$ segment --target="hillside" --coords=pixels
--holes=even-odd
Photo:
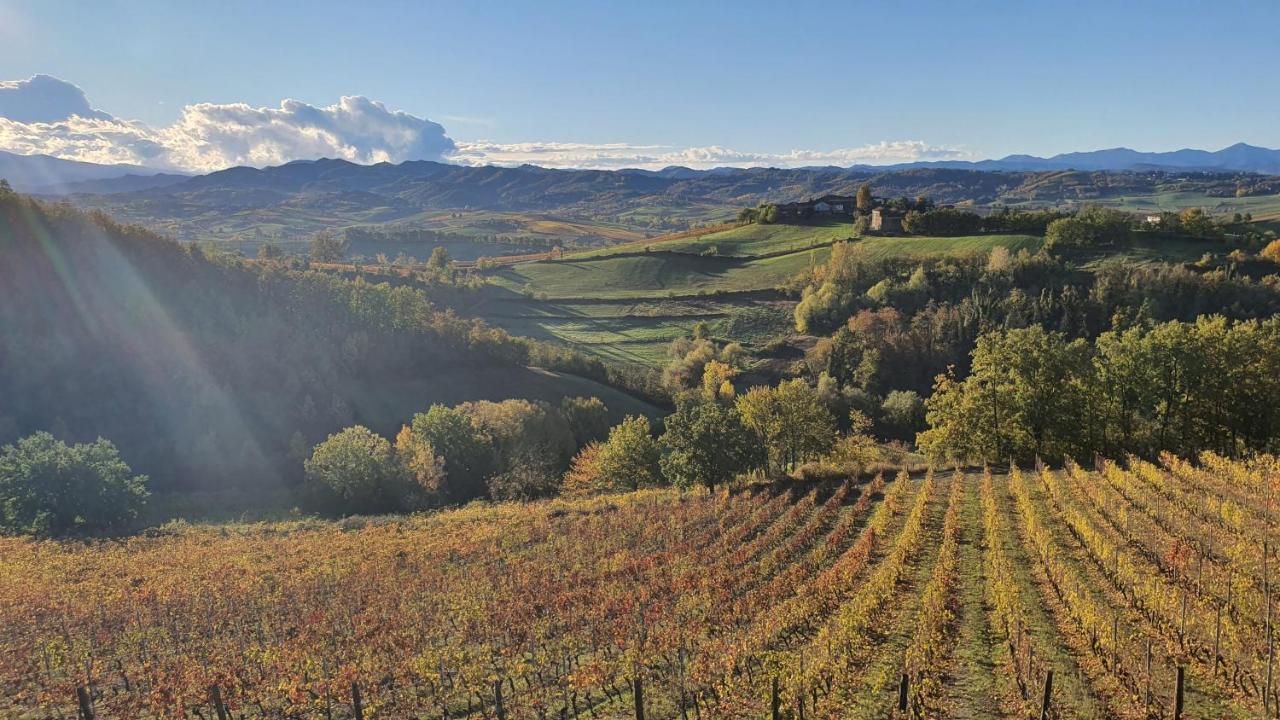
[[[523,397],[559,403],[564,396],[597,395],[608,401],[615,419],[627,412],[656,413],[648,405],[587,379],[525,367],[541,362],[605,378],[602,366],[435,309],[424,290],[344,280],[324,274],[292,271],[277,265],[252,266],[60,206],[47,206],[10,193],[0,196],[0,281],[8,299],[0,307],[0,422],[0,444],[43,429],[71,440],[112,439],[135,470],[152,475],[155,490],[277,492],[299,478],[302,453],[328,434],[358,422],[388,434],[433,403]]]
[[[979,206],[1025,204],[1055,206],[1161,198],[1177,192],[1184,206],[1213,206],[1216,211],[1235,212],[1280,193],[1280,181],[1268,176],[1209,168],[1196,170],[1136,169],[1121,171],[1053,169],[990,170],[936,166],[873,168],[757,168],[678,172],[555,170],[536,167],[469,167],[424,161],[360,166],[343,160],[316,160],[260,169],[238,167],[143,190],[113,192],[98,184],[99,194],[79,193],[69,198],[82,207],[105,209],[117,217],[188,240],[227,242],[252,252],[266,239],[302,250],[309,235],[321,229],[361,228],[386,232],[390,237],[426,228],[451,235],[440,240],[498,237],[515,246],[528,241],[601,246],[731,219],[739,209],[767,202],[786,202],[833,193],[850,194],[867,182],[883,197],[929,197],[937,202]],[[408,244],[391,250],[425,258],[431,247]]]
[[[1052,716],[1070,718],[1171,716],[1178,672],[1185,670],[1183,718],[1250,718],[1260,713],[1269,652],[1265,637],[1266,534],[1279,518],[1263,499],[1275,477],[1274,457],[1238,464],[1210,455],[1197,467],[1169,457],[1166,462],[989,474],[950,472],[809,487],[760,486],[729,494],[654,490],[582,500],[484,506],[407,517],[175,528],[127,542],[59,543],[0,537],[0,606],[29,621],[0,626],[0,716],[54,710],[70,717],[90,662],[89,695],[101,717],[161,717],[179,710],[214,718],[219,702],[232,714],[353,717],[359,707],[414,717],[592,717],[615,720],[645,717],[769,717],[771,704],[791,717],[892,718],[905,668],[907,705],[914,716],[1022,718],[1039,715],[1050,671]]]
[[[757,347],[792,334],[794,301],[777,290],[793,276],[825,263],[835,242],[850,240],[874,257],[923,260],[988,254],[993,247],[1002,246],[1014,251],[1039,248],[1040,239],[1025,235],[994,235],[948,238],[914,237],[854,237],[851,223],[834,222],[820,225],[751,224],[693,237],[662,238],[570,254],[559,260],[521,263],[491,271],[483,301],[463,309],[515,334],[563,342],[609,361],[658,365],[665,364],[667,346],[676,338],[687,337],[696,322],[706,322],[716,337]]]

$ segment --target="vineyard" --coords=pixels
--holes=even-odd
[[[1207,456],[1195,465],[1174,459],[995,473],[948,471],[798,491],[764,487],[716,494],[654,490],[588,500],[482,506],[407,518],[167,528],[137,538],[81,543],[0,538],[0,717],[7,718],[667,718],[1035,718],[1074,718],[1275,718],[1280,702],[1273,653],[1274,489],[1280,470],[1272,459],[1244,464]]]

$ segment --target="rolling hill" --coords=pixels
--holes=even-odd
[[[434,308],[424,291],[271,266],[254,266],[57,205],[46,205],[9,192],[0,192],[0,281],[8,299],[0,307],[0,444],[44,429],[70,440],[112,439],[135,469],[156,477],[155,490],[269,492],[289,485],[301,473],[299,453],[334,432],[358,422],[387,435],[432,404],[528,397],[558,404],[563,397],[599,395],[617,420],[627,413],[657,414],[656,408],[593,380],[564,373],[569,365],[604,376],[599,364],[564,362],[563,349],[552,350]],[[547,369],[532,367],[540,357],[550,358]]]
[[[300,161],[261,169],[238,167],[179,181],[116,181],[121,187],[130,182],[143,187],[117,192],[107,184],[84,186],[98,191],[71,195],[72,202],[188,240],[248,243],[246,249],[264,240],[300,246],[317,229],[356,227],[396,232],[430,226],[433,216],[455,215],[454,230],[463,235],[491,235],[516,243],[532,234],[567,244],[606,245],[645,235],[656,235],[731,219],[738,209],[767,202],[785,202],[831,193],[850,194],[866,182],[882,197],[927,196],[937,202],[977,206],[1006,205],[1067,206],[1180,193],[1191,205],[1230,205],[1236,200],[1280,195],[1280,179],[1231,169],[1192,153],[1205,165],[1183,170],[1138,163],[1124,171],[1089,169],[1108,162],[1100,159],[1074,170],[1066,159],[1035,170],[939,165],[880,168],[757,168],[698,171],[678,167],[660,171],[555,170],[526,165],[518,167],[471,167],[424,161],[362,166],[341,160]],[[496,212],[516,225],[542,228],[485,228]]]

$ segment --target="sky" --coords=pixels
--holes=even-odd
[[[0,150],[194,171],[329,155],[364,162],[434,159],[470,164],[527,162],[560,167],[877,164],[916,160],[977,159],[1020,153],[1039,155],[1122,146],[1148,151],[1194,147],[1214,150],[1238,142],[1280,148],[1280,3],[1272,1],[968,2],[559,2],[552,0],[417,2],[62,0],[0,0]]]

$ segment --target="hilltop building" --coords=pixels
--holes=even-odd
[[[777,221],[781,222],[807,219],[817,217],[841,217],[850,218],[854,216],[857,210],[856,197],[829,194],[818,198],[812,198],[806,201],[789,203],[777,205]]]

